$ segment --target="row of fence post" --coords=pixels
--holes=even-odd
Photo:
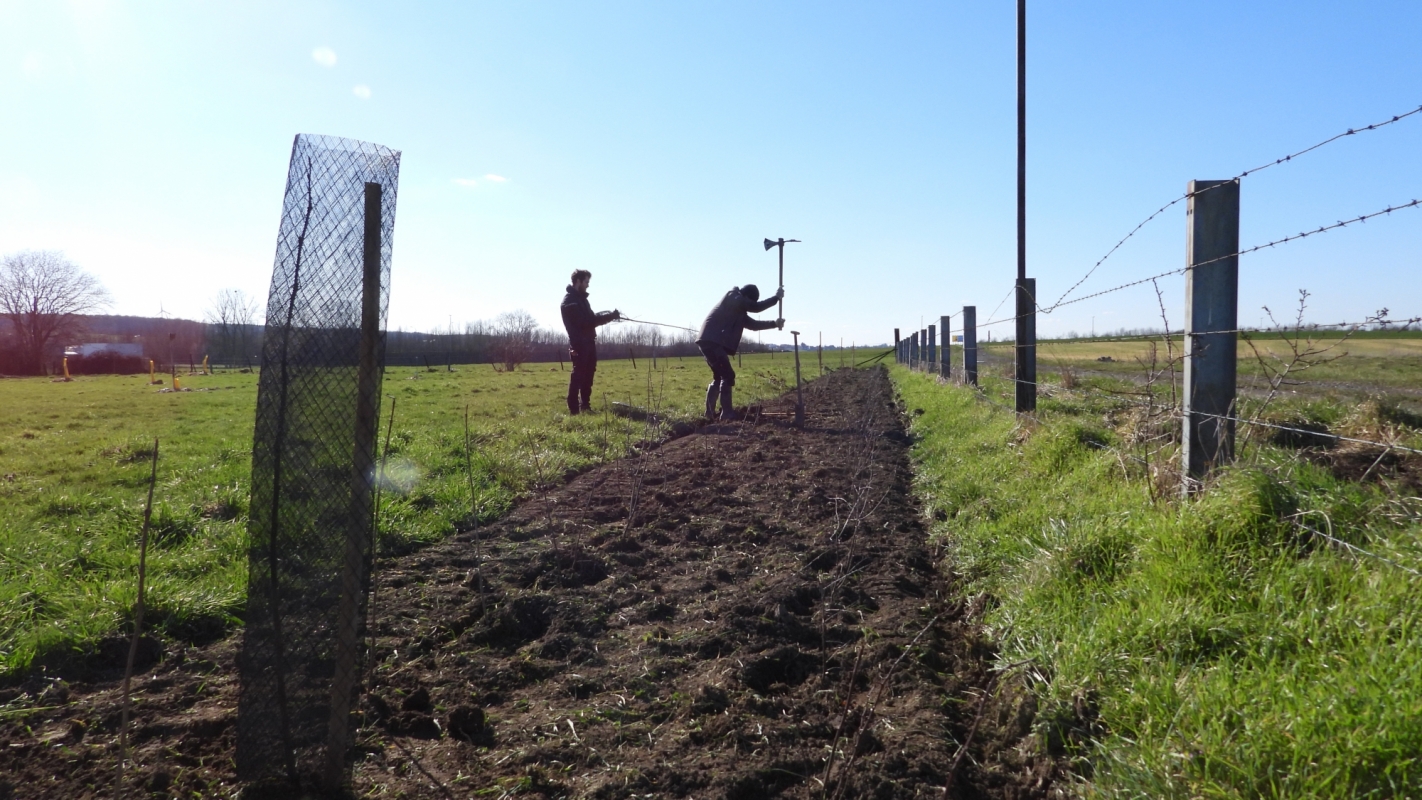
[[[915,370],[935,373],[946,380],[954,380],[976,386],[978,381],[976,322],[975,306],[964,306],[961,313],[960,336],[963,353],[962,366],[956,370],[953,366],[952,353],[953,342],[952,338],[951,315],[940,316],[939,325],[931,325],[902,339],[899,328],[894,331],[896,362]]]
[[[1240,187],[1238,180],[1191,181],[1188,185],[1184,349],[1182,429],[1183,493],[1198,491],[1211,471],[1234,460],[1237,389],[1238,272]],[[959,324],[964,362],[956,371],[952,362],[951,316],[940,316],[938,326],[930,325],[903,338],[894,330],[896,361],[912,370],[936,373],[942,378],[976,386],[978,382],[975,306],[964,306]],[[1036,363],[1036,279],[1020,278],[1016,281],[1016,338],[1014,342],[1015,409],[1024,413],[1035,411],[1038,385]]]

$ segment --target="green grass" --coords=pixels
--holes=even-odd
[[[247,573],[247,510],[257,375],[231,372],[182,378],[187,393],[159,393],[142,377],[79,377],[70,384],[36,378],[0,380],[0,601],[0,679],[17,677],[37,663],[56,663],[91,650],[101,638],[130,629],[136,598],[138,544],[154,437],[161,441],[150,552],[145,627],[175,638],[196,642],[219,635],[241,621]],[[397,551],[444,537],[473,518],[464,458],[464,412],[468,406],[480,517],[500,516],[525,492],[563,480],[564,475],[618,456],[648,432],[646,424],[600,413],[568,418],[564,399],[568,375],[556,364],[534,364],[514,373],[497,372],[488,365],[456,367],[454,372],[401,368],[386,371],[380,436],[383,440],[392,400],[396,400],[380,531],[382,551]],[[646,359],[605,361],[598,368],[596,407],[609,400],[660,409],[668,420],[699,415],[710,371],[699,358],[659,360],[654,372]],[[777,395],[794,376],[791,354],[747,356],[739,373],[737,402]],[[804,364],[807,379],[813,374],[812,359]]]
[[[1037,730],[1043,747],[1076,760],[1083,795],[1103,797],[1403,797],[1422,793],[1422,579],[1393,564],[1348,554],[1291,524],[1294,518],[1409,569],[1422,571],[1422,502],[1388,487],[1358,486],[1272,446],[1253,446],[1201,498],[1179,500],[1156,453],[1151,466],[1141,465],[1131,417],[1100,397],[1057,390],[1040,404],[1036,421],[1024,421],[963,389],[896,368],[892,372],[914,422],[918,489],[968,593],[987,597],[984,623],[1000,647],[1000,660],[1038,696]],[[1357,410],[1324,404],[1314,415],[1359,424]],[[987,395],[1001,404],[1007,383],[988,377]]]

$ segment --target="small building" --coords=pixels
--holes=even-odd
[[[138,343],[102,343],[87,343],[67,347],[64,352],[64,357],[88,357],[103,354],[110,354],[118,356],[128,356],[142,358],[143,354],[143,346]]]

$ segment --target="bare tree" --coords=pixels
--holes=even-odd
[[[41,375],[45,370],[45,357],[48,349],[77,334],[82,328],[81,315],[108,306],[109,294],[95,278],[84,272],[60,252],[47,251],[22,251],[6,255],[0,262],[0,313],[9,319],[18,342],[21,371]]]
[[[260,309],[256,300],[237,289],[222,289],[205,313],[205,318],[220,355],[230,363],[235,358],[250,356],[251,332]]]
[[[536,320],[524,310],[518,310],[501,314],[494,320],[493,331],[495,339],[495,351],[506,371],[514,370],[531,356],[538,328]]]

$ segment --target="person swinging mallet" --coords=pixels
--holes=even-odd
[[[783,329],[784,319],[760,320],[752,318],[749,314],[764,311],[783,299],[783,286],[770,298],[760,302],[758,289],[753,283],[740,287],[733,287],[710,312],[701,326],[696,342],[713,374],[713,378],[707,389],[706,400],[706,414],[708,418],[716,418],[716,403],[718,398],[721,406],[720,419],[734,421],[733,389],[736,377],[729,358],[737,353],[744,330]]]

